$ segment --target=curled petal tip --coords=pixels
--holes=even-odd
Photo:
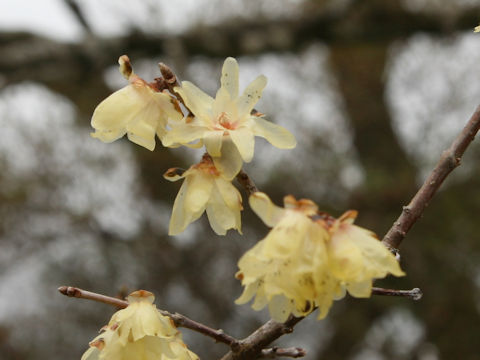
[[[167,170],[163,175],[164,178],[170,181],[176,181],[183,177],[185,170],[180,168],[171,168]]]
[[[120,66],[119,65],[119,70],[122,75],[128,80],[132,73],[133,73],[133,69],[129,58],[127,55],[123,55],[119,57],[118,62]]]

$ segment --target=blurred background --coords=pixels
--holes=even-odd
[[[108,145],[89,137],[89,121],[96,104],[126,83],[118,72],[117,58],[128,53],[138,74],[148,80],[160,75],[156,64],[161,61],[171,66],[180,78],[191,80],[212,95],[217,90],[223,58],[233,55],[239,61],[241,89],[259,74],[266,74],[269,82],[257,109],[293,132],[299,143],[294,151],[278,150],[259,138],[254,161],[244,168],[279,205],[286,194],[314,199],[321,209],[339,217],[346,209],[359,209],[358,224],[383,236],[437,160],[480,103],[480,34],[472,34],[480,19],[480,0],[186,0],[182,1],[0,0],[0,314],[0,356],[3,360],[44,359],[79,359],[86,346],[115,310],[107,305],[66,298],[56,292],[59,285],[70,285],[110,295],[121,295],[140,288],[153,291],[159,308],[179,312],[241,339],[268,319],[268,314],[232,303],[242,290],[234,276],[239,256],[268,232],[245,204],[242,236],[232,232],[226,237],[215,236],[204,217],[178,237],[166,236],[172,204],[181,184],[165,181],[161,175],[170,167],[187,167],[201,158],[201,151],[157,147],[153,153],[123,139]],[[468,150],[462,166],[453,173],[401,246],[402,264],[408,277],[378,281],[378,286],[408,289],[419,286],[425,294],[421,301],[381,297],[362,300],[349,298],[335,303],[327,319],[319,322],[312,316],[300,323],[293,334],[280,339],[276,345],[305,347],[308,359],[479,359],[478,342],[480,331],[480,243],[478,215],[480,204],[480,148],[475,142]],[[184,340],[204,359],[218,358],[229,349],[185,329]]]

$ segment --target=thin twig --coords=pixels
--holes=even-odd
[[[79,1],[73,0],[64,0],[64,2],[76,19],[87,33],[91,35],[93,34],[93,32],[88,22],[84,12],[78,2]]]
[[[261,353],[261,358],[272,358],[283,357],[298,358],[306,356],[306,351],[303,349],[298,347],[284,348],[280,348],[274,347],[267,349],[263,349]]]
[[[164,310],[158,310],[162,315],[170,317],[177,327],[183,327],[201,333],[214,339],[218,342],[224,343],[230,346],[232,349],[236,347],[238,340],[229,335],[225,334],[221,329],[217,330],[192,320],[185,316],[178,313],[173,314]],[[119,308],[125,308],[128,306],[128,302],[123,300],[84,290],[79,288],[66,286],[62,286],[57,289],[62,294],[71,297],[86,299],[104,303],[115,306]]]
[[[413,225],[422,215],[425,209],[445,179],[454,169],[460,165],[462,156],[469,145],[472,142],[480,127],[480,105],[471,117],[469,121],[447,150],[443,152],[436,166],[407,206],[404,206],[401,214],[385,236],[382,241],[385,245],[391,249],[397,249],[404,238]]]
[[[253,181],[245,171],[241,170],[237,175],[237,180],[241,186],[245,189],[245,190],[248,196],[258,191],[258,189]]]
[[[423,295],[422,291],[418,288],[415,288],[410,290],[406,290],[386,289],[382,288],[372,287],[372,295],[394,296],[405,297],[411,298],[411,299],[415,300],[419,300],[421,299]]]
[[[125,308],[129,305],[127,301],[112,297],[107,296],[92,292],[84,290],[79,288],[67,286],[62,286],[58,288],[59,292],[64,295],[70,297],[80,298],[100,302],[120,308]]]

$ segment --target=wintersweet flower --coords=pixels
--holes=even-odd
[[[252,110],[260,98],[267,81],[266,77],[261,75],[248,85],[243,94],[239,96],[239,69],[237,61],[230,57],[225,60],[222,70],[221,85],[214,99],[205,93],[190,82],[184,80],[181,87],[176,87],[175,91],[181,96],[186,105],[195,115],[193,119],[188,117],[169,131],[163,139],[164,146],[171,146],[177,144],[188,144],[200,140],[205,146],[207,151],[212,157],[216,167],[230,180],[240,171],[243,162],[251,162],[254,152],[254,137],[259,136],[264,138],[277,148],[288,149],[295,147],[296,141],[293,135],[286,129],[263,119],[263,114],[258,113],[252,114]]]
[[[95,110],[91,120],[91,124],[95,131],[91,136],[107,143],[113,142],[126,134],[129,140],[152,151],[155,147],[155,134],[161,139],[165,134],[168,120],[180,121],[183,116],[179,107],[167,92],[159,92],[154,83],[150,84],[136,75],[133,71],[128,57],[124,55],[119,58],[120,71],[130,84],[112,94],[100,103]]]
[[[257,192],[250,196],[249,202],[252,208],[267,226],[273,227],[267,236],[251,249],[245,253],[238,263],[239,269],[236,276],[245,288],[243,293],[236,303],[241,304],[246,303],[254,296],[253,309],[259,310],[268,304],[270,314],[273,319],[281,322],[285,321],[290,313],[296,316],[304,316],[318,306],[319,312],[318,319],[325,318],[334,300],[342,298],[347,290],[353,297],[370,297],[373,279],[384,277],[389,274],[400,276],[405,275],[394,256],[370,231],[353,225],[357,212],[349,211],[337,219],[318,211],[317,207],[312,201],[305,199],[297,201],[291,196],[284,197],[285,208],[276,207],[265,194]]]
[[[219,235],[225,235],[227,230],[235,229],[241,234],[241,219],[240,212],[242,209],[242,199],[240,194],[234,186],[222,176],[221,172],[215,167],[210,156],[206,153],[200,163],[194,165],[180,175],[176,168],[169,169],[164,175],[167,180],[176,181],[182,178],[185,179],[175,200],[169,226],[169,235],[176,235],[184,231],[187,226],[192,222],[196,220],[206,211],[212,229]]]
[[[474,32],[480,32],[480,25],[478,27],[477,25],[474,29]]]
[[[405,275],[395,257],[378,239],[374,233],[366,229],[353,225],[353,223],[357,215],[357,211],[348,211],[333,223],[329,230],[331,237],[327,245],[328,256],[330,260],[330,270],[336,279],[340,280],[352,297],[371,297],[372,279],[383,278],[389,274],[399,277]]]
[[[284,200],[285,208],[280,208],[273,204],[266,194],[258,192],[250,196],[249,202],[252,208],[265,224],[273,228],[266,237],[243,255],[238,264],[239,270],[236,275],[245,287],[243,294],[236,301],[237,305],[248,302],[256,293],[252,308],[258,311],[268,304],[269,311],[272,318],[279,322],[284,322],[291,313],[296,316],[303,316],[311,312],[316,305],[319,309],[318,319],[325,317],[334,300],[344,295],[340,282],[334,278],[329,270],[329,261],[326,249],[329,234],[325,228],[316,223],[310,218],[317,213],[318,208],[312,201],[304,199],[298,201],[292,196],[286,196]]]
[[[82,360],[198,360],[197,356],[187,349],[181,338],[181,334],[176,329],[171,319],[159,313],[153,302],[155,297],[148,291],[141,290],[133,293],[128,297],[129,305],[126,309],[120,310],[113,315],[109,323],[97,337],[90,344],[90,348],[82,355]]]

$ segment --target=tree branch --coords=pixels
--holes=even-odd
[[[445,179],[454,169],[460,165],[463,154],[474,138],[480,128],[480,105],[471,117],[469,121],[447,150],[443,152],[437,164],[423,184],[407,206],[404,206],[401,214],[387,233],[382,241],[385,245],[391,249],[396,250],[408,232],[414,224],[422,215],[425,209],[442,184]]]
[[[88,34],[93,34],[92,30],[87,20],[85,15],[77,1],[73,0],[64,0],[65,4],[74,16],[78,22]]]
[[[298,358],[306,356],[306,352],[304,349],[296,347],[286,348],[282,348],[272,347],[274,348],[266,349],[262,350],[261,354],[261,358],[270,358],[283,357]]]
[[[158,310],[162,315],[170,317],[177,327],[183,327],[203,334],[214,339],[218,342],[224,343],[228,345],[232,348],[235,348],[238,340],[231,336],[226,334],[220,329],[217,330],[192,320],[185,316],[178,313],[173,314],[164,310]],[[62,294],[71,297],[86,299],[104,303],[115,306],[119,308],[125,308],[129,305],[127,301],[87,291],[79,288],[66,286],[62,286],[57,289]]]
[[[237,347],[222,357],[221,360],[236,360],[255,359],[261,356],[263,348],[278,338],[285,334],[292,332],[295,325],[304,318],[302,317],[298,318],[291,315],[290,316],[285,323],[280,323],[270,320],[246,338],[238,342]]]

